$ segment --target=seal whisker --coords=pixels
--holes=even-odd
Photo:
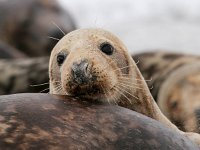
[[[64,37],[66,34],[56,23],[52,21],[52,25],[53,24],[63,33]]]
[[[123,84],[125,85],[133,88],[142,89],[144,88],[137,86],[139,85],[137,83],[133,83],[133,82],[130,83],[129,81],[125,81],[121,79],[118,80],[122,81],[121,84],[125,83]],[[149,88],[150,90],[153,89],[153,85],[150,87]],[[141,84],[139,84],[141,86],[143,85]]]
[[[113,93],[112,96],[114,99],[113,100],[115,104],[115,105],[119,105],[117,103],[117,99],[114,95]],[[107,90],[110,95],[112,94],[110,94],[111,92],[112,91]]]
[[[138,58],[137,62],[135,62],[136,65],[139,64],[140,60]]]
[[[121,82],[128,86],[133,88],[142,89],[144,88],[140,87],[138,87],[143,85],[142,83],[138,83],[130,82],[127,78],[127,81],[124,80],[124,79],[120,79],[118,80],[123,81]],[[153,85],[150,87],[149,88],[150,90],[153,89]],[[139,85],[140,86],[138,86],[138,85]]]
[[[132,84],[128,85],[127,83],[123,82],[122,83],[118,83],[118,84],[126,86],[131,88],[144,89],[141,87],[139,87],[131,85]],[[122,81],[121,79],[120,81]]]
[[[133,97],[137,99],[139,99],[139,97],[135,96],[126,90],[123,91],[125,92]],[[122,87],[129,89],[127,86],[122,86],[121,84],[121,88]],[[120,85],[119,84],[119,86],[120,86]]]
[[[47,38],[52,39],[57,41],[61,40],[59,39],[54,37],[48,36],[47,37]]]
[[[62,89],[62,87],[60,83],[59,84],[55,86],[55,89],[58,94]]]
[[[129,65],[119,68],[118,68],[112,71],[115,71],[123,69],[134,66],[136,65],[134,64],[130,65]]]
[[[122,92],[121,92],[117,86],[112,88],[114,89],[118,92],[121,93],[122,97],[123,96],[132,104],[131,100]]]
[[[133,63],[132,65],[128,65],[124,67],[118,68],[114,70],[112,71],[114,71],[127,68],[135,65]],[[107,69],[108,66],[113,63],[117,63],[114,61],[112,59],[110,64],[109,62],[107,66],[106,64],[106,66],[103,70]],[[135,64],[137,65],[139,63],[139,59]]]
[[[60,87],[58,87],[56,91],[58,92],[56,93],[61,93],[59,92],[63,89]]]
[[[152,78],[146,80],[134,78],[131,78],[138,81],[142,81],[151,82],[152,80]],[[130,77],[122,76],[118,78],[121,78],[130,80]]]
[[[112,63],[116,63],[116,62],[112,60],[106,65],[107,66],[103,68],[102,71],[103,71],[109,67]]]
[[[34,87],[39,86],[48,85],[49,83],[48,81],[47,83],[37,84],[33,85],[29,85],[29,86]]]
[[[102,69],[101,69],[100,73],[104,71],[108,68],[110,64],[114,63],[115,62],[111,60],[107,65],[104,65],[106,66]],[[97,54],[94,54],[95,58],[96,56],[99,57]]]
[[[100,85],[106,97],[106,99],[110,105],[110,101],[108,97],[109,97],[106,93],[106,92],[109,93],[110,96],[110,91],[108,90],[107,89],[105,93],[105,90],[102,85],[101,83]],[[113,100],[116,105],[118,105],[116,101],[117,99],[114,95],[114,99]],[[112,96],[113,96],[113,95],[112,94]]]
[[[40,93],[42,93],[50,89],[48,88],[45,89],[39,92]]]
[[[135,81],[130,82],[130,80],[134,79],[130,77],[118,77],[118,79],[124,82],[128,82],[126,83],[132,85],[132,84],[137,85],[141,85],[142,87],[143,83],[141,82],[137,83],[139,82],[133,82]],[[141,80],[135,80],[138,81],[143,81]]]
[[[137,85],[141,85],[142,86],[144,84],[140,83],[136,83],[133,81],[134,82],[130,82],[130,79],[128,79],[120,78],[119,76],[119,80],[123,81],[124,83],[132,85],[132,84]]]
[[[114,99],[113,100],[116,105],[118,105],[117,100],[117,96],[116,98],[115,94],[113,94]],[[122,103],[123,103],[123,102],[122,101]]]
[[[151,82],[152,80],[152,78],[144,80],[145,79],[134,79],[133,77],[134,80],[141,81]]]
[[[107,100],[110,105],[110,102],[106,93],[101,83],[100,85],[105,95],[106,99],[106,102]]]
[[[60,84],[59,84],[55,86],[55,89],[58,90],[61,88],[62,88]]]
[[[151,90],[155,87],[153,85],[149,88]]]

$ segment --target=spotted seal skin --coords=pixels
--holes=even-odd
[[[49,58],[47,57],[42,57],[40,58],[29,58],[21,60],[21,59],[14,60],[10,60],[4,59],[5,60],[0,60],[0,75],[1,73],[0,80],[0,95],[7,94],[30,92],[39,92],[45,89],[46,88],[48,88],[48,84],[46,85],[34,87],[30,85],[35,85],[44,83],[48,82],[48,64]],[[48,90],[47,90],[43,92],[48,92]]]
[[[153,96],[156,101],[157,101],[158,92],[160,88],[161,85],[164,81],[169,75],[172,72],[182,66],[186,64],[192,63],[197,61],[200,60],[200,57],[191,55],[186,55],[178,53],[167,53],[158,51],[156,52],[152,52],[144,53],[133,55],[132,56],[135,61],[138,61],[139,59],[139,63],[137,63],[137,65],[145,79],[152,79],[152,81],[151,82],[147,82],[149,85],[149,87],[153,87],[154,88],[150,89]]]
[[[133,56],[134,60],[139,58],[140,62],[138,66],[145,78],[152,78],[152,82],[148,82],[149,86],[153,86],[154,87],[151,91],[159,106],[163,113],[182,130],[191,132],[200,132],[199,127],[200,127],[199,120],[199,115],[198,111],[200,107],[200,84],[199,80],[200,68],[200,56],[195,56],[189,55],[159,52],[154,52],[150,53],[144,53]]]
[[[158,150],[162,149],[175,150],[173,149],[179,150],[188,149],[197,150],[200,148],[182,135],[167,128],[160,123],[154,120],[136,112],[118,106],[101,104],[99,103],[92,103],[67,97],[55,96],[44,94],[15,94],[17,95],[0,96],[0,148],[6,150],[31,150],[35,149],[62,150],[88,149],[87,150],[99,149],[122,150],[120,149],[151,150]]]
[[[180,130],[164,116],[155,102],[149,90],[145,81],[132,57],[128,53],[127,49],[120,39],[108,31],[101,29],[90,28],[88,29],[81,29],[71,32],[61,39],[51,52],[49,65],[50,89],[50,94],[68,95],[86,99],[89,101],[97,101],[119,105],[130,109],[136,111],[161,122],[170,128],[188,137],[200,146],[200,134],[189,132],[184,132]]]
[[[200,100],[199,102],[200,96],[200,84],[199,79],[200,71],[200,62],[191,64],[185,65],[176,70],[172,73],[171,73],[166,81],[162,85],[158,95],[158,104],[163,112],[171,120],[176,123],[179,127],[180,128],[185,131],[200,132],[199,116],[198,113],[197,113],[200,107]]]
[[[1,34],[0,40],[6,44],[14,48],[30,57],[41,56],[49,56],[51,50],[57,42],[57,40],[49,39],[48,36],[59,38],[63,37],[63,34],[56,25],[55,26],[52,22],[56,23],[61,29],[62,27],[63,32],[67,33],[77,28],[76,27],[74,21],[69,12],[63,10],[57,2],[58,1],[52,0],[12,0],[8,1],[0,1],[0,36]],[[8,49],[4,50],[8,52]]]

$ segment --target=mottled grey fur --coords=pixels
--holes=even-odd
[[[158,150],[162,149],[171,150],[181,150],[186,149],[197,150],[200,148],[184,136],[176,132],[171,130],[160,123],[154,120],[136,112],[118,106],[110,105],[94,104],[80,100],[75,100],[71,98],[63,97],[56,97],[44,94],[17,94],[19,95],[0,96],[0,147],[4,150],[33,150],[37,149],[60,150],[92,150],[96,149],[123,150]]]
[[[158,103],[161,110],[172,122],[178,126],[181,130],[186,131],[200,132],[200,122],[199,124],[200,117],[199,112],[200,102],[198,98],[200,97],[198,93],[200,87],[198,75],[200,66],[200,57],[191,55],[160,52],[152,52],[148,53],[143,53],[133,56],[133,59],[141,61],[137,65],[146,80],[152,78],[152,81],[146,83],[154,87],[150,90],[154,98]],[[170,91],[168,94],[164,94],[168,92],[168,89]],[[162,100],[166,103],[161,103]],[[194,81],[190,81],[192,76],[192,80]],[[165,90],[163,88],[165,84]],[[173,89],[171,92],[169,89]],[[173,79],[174,82],[170,81]],[[168,97],[165,96],[168,95]]]
[[[43,57],[39,58],[31,58],[20,60],[22,59],[14,60],[0,60],[0,95],[7,94],[17,93],[32,92],[39,92],[48,87],[49,86],[48,84],[43,86],[33,87],[31,85],[39,84],[48,82],[48,66],[49,58],[47,57]],[[48,93],[48,90],[44,91]]]
[[[155,100],[157,100],[157,98],[159,91],[160,87],[162,84],[173,71],[177,69],[186,64],[192,63],[198,61],[196,60],[200,60],[200,57],[191,55],[187,55],[175,53],[155,52],[148,52],[150,53],[145,53],[137,54],[132,56],[135,61],[137,62],[139,59],[139,63],[137,65],[141,72],[143,76],[146,80],[148,80],[152,79],[152,81],[146,83],[150,86],[148,87],[154,87],[150,89],[150,90]]]

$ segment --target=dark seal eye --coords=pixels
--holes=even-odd
[[[112,45],[106,42],[104,44],[103,42],[100,46],[100,50],[106,54],[108,55],[112,55],[114,49]]]
[[[66,55],[64,54],[58,54],[57,57],[57,62],[60,67],[63,63],[66,57]]]

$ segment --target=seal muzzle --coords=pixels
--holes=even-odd
[[[80,85],[87,84],[89,84],[87,83],[91,80],[91,76],[89,68],[89,64],[87,60],[81,60],[78,64],[77,62],[73,63],[71,70],[72,68],[72,74],[75,82]]]

